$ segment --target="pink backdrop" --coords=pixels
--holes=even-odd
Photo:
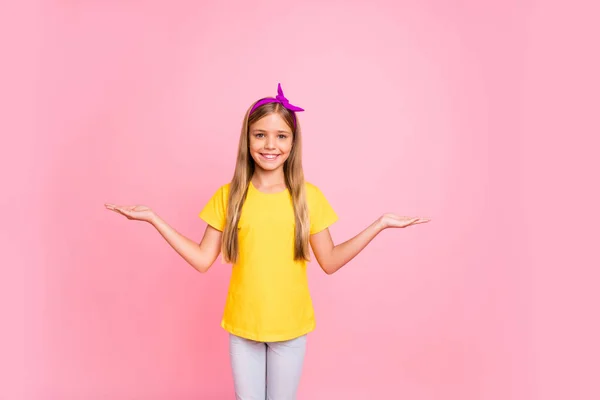
[[[309,275],[319,326],[310,336],[300,399],[591,399],[600,396],[597,380],[600,358],[598,308],[598,136],[599,77],[597,6],[593,1],[367,1],[339,2],[305,1],[294,4],[265,0],[233,3],[185,1],[76,1],[14,2],[2,9],[2,158],[2,256],[0,398],[9,400],[98,399],[231,399],[233,394],[225,332],[219,326],[230,273],[229,266],[217,264],[203,276],[187,265],[149,225],[129,221],[102,208],[104,202],[148,204],[179,231],[199,241],[205,224],[196,215],[217,187],[231,178],[242,115],[254,99],[274,94],[279,81],[293,103],[303,106],[305,176],[323,190],[341,218],[331,229],[336,242],[346,240],[386,211],[432,217],[431,224],[384,232],[356,259],[331,277],[312,264]]]

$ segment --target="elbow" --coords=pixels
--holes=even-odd
[[[327,275],[331,275],[335,273],[337,270],[334,265],[328,264],[324,264],[320,266]]]
[[[203,274],[207,272],[209,270],[210,266],[210,264],[205,263],[201,262],[197,262],[192,265],[197,271]]]
[[[341,269],[348,262],[343,262],[345,263],[327,263],[322,266],[323,269],[327,275],[332,275]]]
[[[201,254],[200,256],[195,258],[190,264],[200,273],[206,273],[212,266],[215,262],[217,258],[218,254],[211,255],[205,254]]]

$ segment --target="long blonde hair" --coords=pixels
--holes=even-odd
[[[239,254],[238,235],[238,225],[250,182],[255,169],[255,163],[249,152],[249,128],[254,122],[271,113],[278,113],[292,130],[293,144],[288,158],[283,165],[286,186],[292,197],[295,219],[294,250],[294,260],[309,260],[309,235],[310,231],[308,209],[305,190],[301,153],[301,131],[299,122],[294,114],[277,102],[261,105],[249,116],[252,105],[248,108],[242,126],[234,175],[230,185],[227,208],[226,222],[222,237],[222,251],[225,261],[229,263],[236,263]]]

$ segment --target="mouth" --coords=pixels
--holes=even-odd
[[[270,154],[260,153],[261,157],[266,160],[269,161],[274,161],[278,159],[280,155],[278,154]]]

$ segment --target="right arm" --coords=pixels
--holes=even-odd
[[[123,215],[131,220],[137,220],[147,222],[154,226],[157,230],[175,251],[181,256],[193,267],[201,273],[207,272],[218,256],[221,250],[221,240],[222,232],[209,225],[206,228],[202,240],[199,244],[182,235],[169,225],[148,207],[142,205],[134,206],[119,206],[114,204],[106,203],[105,208]]]
[[[201,241],[199,244],[179,233],[162,219],[154,213],[154,217],[149,221],[169,244],[184,260],[201,273],[207,272],[218,256],[221,250],[221,240],[222,232],[209,225],[206,228]]]

